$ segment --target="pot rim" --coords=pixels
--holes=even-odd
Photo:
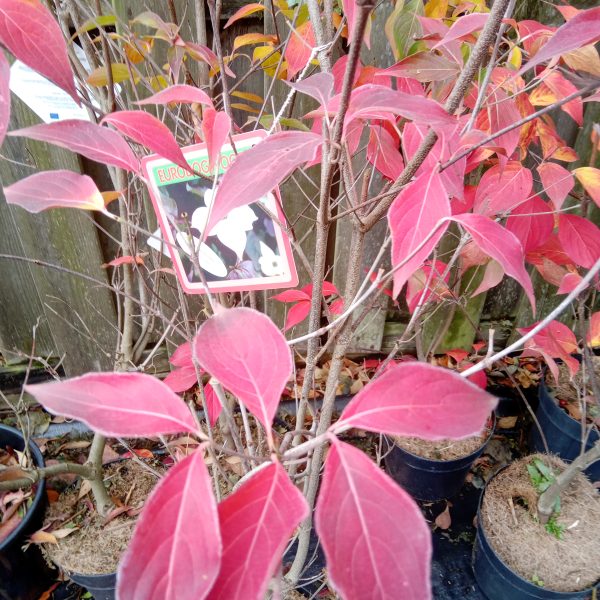
[[[0,544],[0,551],[7,549],[22,535],[24,530],[30,525],[31,520],[36,512],[40,509],[45,497],[46,489],[45,491],[46,483],[42,478],[37,484],[37,488],[31,505],[28,509],[22,521]],[[43,456],[37,445],[30,439],[28,444],[34,462],[37,467],[43,467],[45,464]],[[25,439],[22,433],[17,429],[0,423],[0,436],[5,432],[17,436],[22,440],[24,448],[25,443]]]
[[[481,508],[486,491],[489,483],[503,471],[516,461],[514,461],[504,466],[497,471],[492,476],[487,482],[480,496],[476,516],[476,537],[480,536],[493,553],[494,557],[521,582],[530,586],[534,589],[538,587],[533,583],[523,577],[506,564],[493,547],[485,534],[485,529],[481,515]],[[575,591],[565,592],[556,591],[549,588],[541,588],[558,595],[566,600],[570,599],[574,593],[592,593],[600,585],[600,580],[590,587]]]
[[[495,432],[497,420],[495,412],[492,412],[490,417],[492,421],[488,434],[483,442],[476,450],[469,454],[458,458],[448,459],[439,459],[427,458],[413,453],[397,445],[392,436],[386,436],[391,439],[395,450],[398,450],[423,461],[428,461],[435,464],[448,464],[457,461],[462,461],[477,456],[490,440]],[[419,437],[417,436],[405,436],[407,437]],[[405,437],[403,436],[396,436],[399,437]]]

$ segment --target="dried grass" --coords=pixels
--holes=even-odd
[[[89,509],[89,495],[78,501],[79,486],[70,488],[59,497],[58,501],[51,505],[46,517],[46,523],[64,521],[72,515],[78,515],[75,522],[82,527],[78,531],[60,540],[58,545],[45,545],[44,552],[49,559],[67,572],[75,572],[88,575],[112,573],[116,571],[119,561],[131,538],[137,518],[122,514],[104,525],[104,518]],[[155,476],[136,462],[129,460],[108,465],[105,469],[105,479],[109,485],[109,496],[124,503],[129,494],[128,506],[135,508],[141,507],[157,481]]]
[[[562,541],[550,533],[536,519],[536,509],[538,494],[531,482],[526,466],[535,457],[541,458],[557,472],[565,468],[565,463],[556,457],[537,454],[516,461],[492,479],[486,490],[482,503],[480,524],[495,551],[508,566],[526,580],[543,582],[545,588],[560,592],[573,592],[586,589],[600,580],[600,496],[592,484],[580,473],[561,497],[561,509],[556,521],[565,528]]]

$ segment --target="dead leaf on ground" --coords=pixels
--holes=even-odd
[[[443,530],[447,530],[451,525],[451,521],[450,508],[453,504],[451,502],[447,501],[445,509],[436,517],[435,522],[436,527]]]
[[[505,417],[499,418],[497,422],[497,426],[502,429],[510,429],[514,427],[515,427],[517,420],[518,416],[507,416],[509,417]]]

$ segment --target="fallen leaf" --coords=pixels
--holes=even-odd
[[[86,479],[84,479],[81,484],[78,496],[78,500],[82,499],[84,497],[90,492],[92,488],[91,481]]]
[[[35,532],[31,535],[29,539],[31,543],[38,544],[44,544],[48,543],[53,544],[58,544],[58,540],[53,534],[42,530],[40,530]]]
[[[509,416],[507,417],[503,417],[498,419],[497,424],[498,427],[502,429],[509,429],[513,428],[516,424],[517,420],[517,416]]]
[[[453,503],[447,502],[444,510],[436,517],[435,522],[435,526],[440,529],[446,530],[446,529],[450,528],[451,524],[450,508]]]

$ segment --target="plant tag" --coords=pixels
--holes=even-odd
[[[215,168],[211,170],[206,144],[199,144],[183,148],[182,152],[193,173],[157,155],[148,156],[141,162],[160,227],[147,241],[151,247],[162,252],[171,259],[183,289],[186,293],[200,294],[205,292],[205,282],[211,292],[227,292],[295,287],[298,281],[289,238],[279,226],[286,221],[280,206],[278,189],[251,204],[233,209],[208,232],[204,231],[221,176],[236,159],[236,154],[247,150],[267,136],[265,131],[257,131],[231,137],[236,151],[229,142],[223,145]]]

